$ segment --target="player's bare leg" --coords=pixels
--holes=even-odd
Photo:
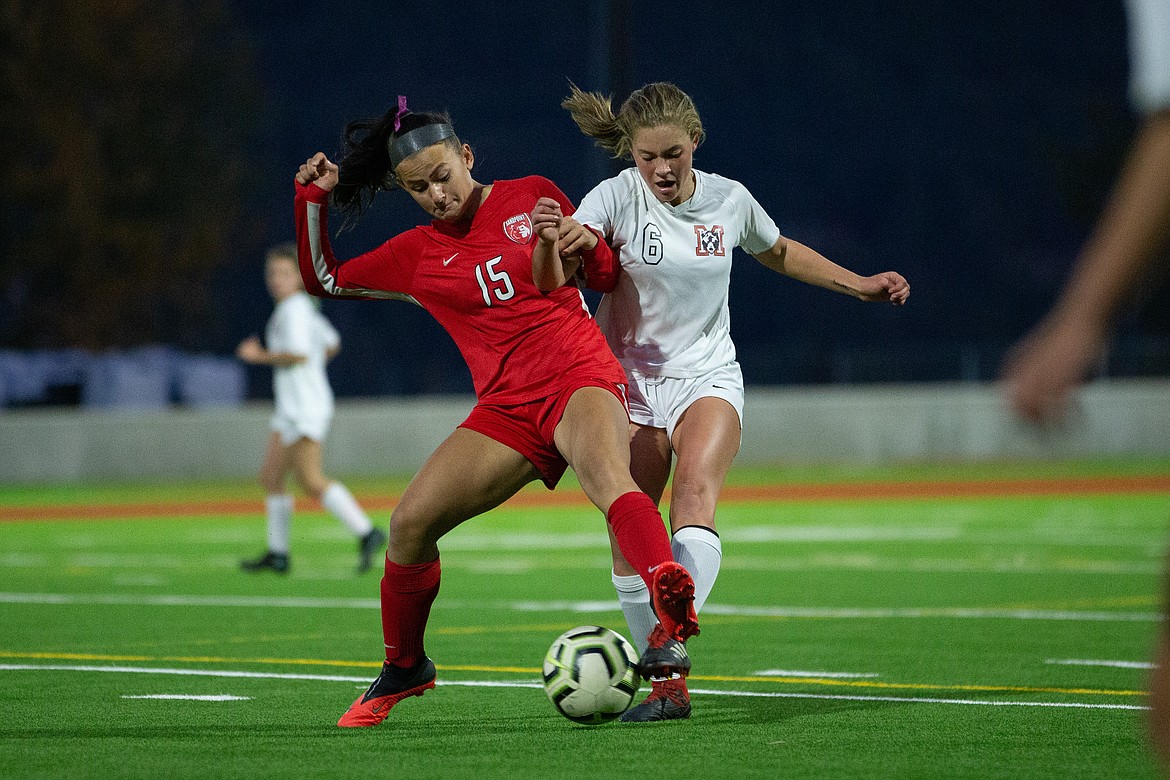
[[[288,448],[290,467],[298,483],[307,495],[316,500],[358,539],[358,574],[363,573],[371,567],[375,555],[382,550],[386,542],[386,534],[373,526],[372,521],[345,485],[326,476],[323,469],[323,446],[321,442],[307,437],[301,437]]]
[[[290,566],[289,554],[291,521],[294,505],[294,498],[286,489],[286,475],[289,468],[288,453],[277,432],[270,431],[263,460],[259,474],[259,481],[265,493],[265,505],[267,548],[258,558],[241,561],[241,568],[248,572],[272,571],[282,574],[288,573]]]
[[[629,430],[627,413],[614,393],[599,387],[582,387],[573,392],[554,434],[556,446],[576,473],[586,494],[595,505],[606,513],[607,521],[624,557],[647,583],[661,624],[672,639],[679,642],[699,633],[697,618],[693,608],[693,583],[687,570],[673,560],[661,515],[651,498],[638,488],[630,473]]]
[[[386,657],[381,674],[338,721],[340,727],[375,726],[383,721],[392,707],[407,697],[420,696],[435,685],[435,667],[424,651],[423,637],[431,606],[439,590],[440,571],[438,539],[460,523],[498,505],[539,476],[534,466],[519,453],[477,432],[460,427],[436,450],[408,486],[391,517],[391,530],[385,573],[381,583],[382,620]]]
[[[689,406],[678,421],[672,436],[672,446],[677,458],[671,490],[670,517],[674,558],[688,568],[695,581],[695,609],[701,611],[716,581],[721,563],[722,551],[715,525],[717,503],[727,475],[740,446],[741,429],[739,416],[734,407],[722,398],[701,397]]]

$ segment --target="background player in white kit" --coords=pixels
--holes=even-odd
[[[276,407],[259,480],[266,492],[267,552],[258,558],[240,564],[245,571],[273,570],[284,574],[289,568],[290,526],[294,503],[293,496],[287,492],[286,479],[290,471],[307,495],[317,500],[359,538],[359,573],[370,569],[373,557],[387,541],[384,533],[375,527],[345,485],[327,478],[322,471],[323,444],[334,413],[334,397],[325,372],[325,363],[340,350],[340,337],[303,288],[295,243],[285,243],[268,250],[265,269],[266,285],[276,305],[265,329],[266,349],[255,335],[244,340],[237,349],[237,356],[246,363],[273,366],[273,388]]]
[[[837,265],[811,249],[782,236],[774,222],[740,182],[692,169],[692,155],[705,135],[692,98],[671,83],[651,83],[632,93],[615,116],[609,98],[575,88],[563,104],[582,131],[615,157],[633,158],[635,166],[596,186],[562,227],[561,253],[566,257],[595,245],[597,238],[584,224],[602,233],[620,259],[620,269],[585,268],[590,285],[606,293],[596,314],[600,325],[628,377],[631,426],[631,472],[638,486],[659,502],[670,474],[672,456],[677,456],[670,509],[674,558],[691,572],[695,583],[695,608],[700,610],[718,575],[722,552],[714,521],[717,498],[740,443],[744,383],[730,335],[728,304],[732,250],[738,246],[771,269],[795,279],[871,301],[907,302],[910,285],[895,271],[862,277]],[[639,644],[656,622],[644,585],[613,544],[613,581],[633,637]],[[690,702],[683,676],[652,680],[652,692],[644,702],[623,714],[622,721],[639,722],[690,717]],[[576,270],[574,260],[565,262],[566,275]]]

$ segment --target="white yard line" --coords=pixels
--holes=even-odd
[[[362,609],[380,609],[380,600],[371,598],[357,599],[298,597],[156,595],[124,594],[62,594],[40,593],[0,593],[0,603],[19,603],[61,605],[98,604],[148,606],[225,607]]]
[[[1042,620],[1108,622],[1158,622],[1163,617],[1155,612],[1123,612],[1025,609],[940,607],[936,608],[846,608],[754,607],[707,604],[702,611],[706,614],[745,616],[790,617],[849,619],[916,619],[921,618]]]
[[[710,603],[704,606],[704,614],[722,616],[833,619],[980,619],[1103,622],[1157,622],[1163,619],[1158,612],[1128,612],[952,607],[922,608],[844,608],[726,605]],[[162,595],[122,594],[65,594],[0,592],[0,603],[61,605],[100,604],[142,606],[172,606],[252,608],[380,609],[380,600],[371,598],[338,598],[292,597]],[[569,612],[582,614],[621,611],[616,601],[520,601],[477,604],[477,608],[530,612]],[[433,608],[466,608],[466,602],[438,599]]]
[[[1045,664],[1085,666],[1092,666],[1147,670],[1155,668],[1151,662],[1134,661],[1108,660],[1077,659],[1046,659]]]
[[[119,698],[137,700],[141,699],[164,700],[205,701],[213,702],[236,701],[245,701],[252,700],[253,697],[227,695],[229,694],[209,695],[181,694],[149,694],[145,695],[123,695]]]
[[[876,678],[881,676],[877,673],[861,673],[839,672],[811,671],[797,670],[767,669],[754,672],[752,674],[763,677],[810,677],[836,679],[851,679]]]
[[[736,697],[863,701],[981,706],[1008,706],[1124,710],[1146,710],[1146,706],[1136,705],[1081,702],[1050,702],[932,698],[742,691],[707,689],[691,689],[691,694]],[[361,677],[330,675],[294,674],[224,670],[156,668],[120,666],[0,664],[0,671],[53,671],[222,677],[252,679],[308,680],[330,682],[368,682],[369,676]],[[479,687],[524,688],[542,688],[539,682],[479,681],[451,681],[439,680],[436,684]]]
[[[1087,702],[1047,702],[930,698],[878,696],[812,694],[779,692],[723,691],[690,688],[690,694],[705,694],[726,695],[742,697],[791,698],[861,701],[900,702],[904,703],[1002,706],[1099,709],[1130,710],[1148,710],[1146,706],[1136,705],[1091,703]]]
[[[1158,622],[1163,617],[1155,612],[1122,612],[954,607],[920,608],[843,608],[764,606],[739,606],[707,603],[703,608],[703,614],[724,616],[835,619],[921,619],[925,618],[968,619],[1051,620],[1103,622]],[[513,603],[511,608],[521,611],[540,612],[567,611],[580,613],[616,611],[619,605],[610,602],[526,601]]]

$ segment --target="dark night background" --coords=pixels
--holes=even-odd
[[[774,275],[737,250],[731,295],[733,333],[748,384],[993,380],[1005,349],[1034,323],[1052,300],[1116,173],[1135,122],[1127,102],[1125,26],[1121,0],[998,0],[976,4],[793,0],[779,3],[523,2],[496,3],[167,1],[128,2],[10,3],[4,43],[35,66],[5,65],[4,129],[27,177],[3,188],[0,349],[115,348],[162,342],[187,351],[230,355],[240,338],[261,330],[272,307],[261,280],[264,248],[292,237],[292,174],[317,149],[334,154],[345,121],[382,113],[403,93],[415,109],[446,109],[476,153],[480,181],[539,173],[553,179],[574,201],[620,167],[580,134],[559,104],[569,83],[614,94],[615,105],[648,81],[671,80],[693,95],[709,135],[696,154],[696,167],[743,181],[787,234],[862,275],[897,269],[912,282],[912,301],[903,309],[862,303]],[[339,396],[470,392],[470,378],[448,337],[420,310],[402,303],[328,302],[322,306],[345,342],[329,373]],[[1106,368],[1114,375],[1170,374],[1170,322],[1163,283],[1125,319]],[[425,218],[402,192],[382,196],[360,227],[334,241],[339,257],[354,255]],[[136,202],[133,224],[165,223],[149,242],[91,227],[108,223],[98,212],[79,228],[75,214],[103,207],[119,214]],[[80,112],[75,135],[114,119],[126,125],[91,149],[60,129]],[[54,96],[76,108],[38,123],[28,117],[37,95]],[[126,34],[141,44],[140,78],[120,72],[119,50]],[[150,58],[178,51],[191,53],[168,77]],[[251,395],[268,393],[269,374],[249,372]],[[166,39],[158,8],[177,16]],[[52,55],[55,46],[97,53]],[[80,303],[93,297],[102,301],[92,314]],[[109,147],[125,144],[121,166]],[[185,241],[202,224],[201,242]]]

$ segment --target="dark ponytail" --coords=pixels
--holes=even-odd
[[[389,147],[394,138],[424,125],[451,122],[446,113],[424,112],[407,112],[402,115],[396,106],[380,117],[352,121],[345,126],[342,139],[342,154],[339,164],[339,180],[331,194],[331,201],[345,216],[341,231],[356,225],[379,191],[394,189],[398,186],[389,155]],[[446,140],[459,149],[462,143],[455,137]],[[399,121],[399,130],[395,130],[395,121]]]

